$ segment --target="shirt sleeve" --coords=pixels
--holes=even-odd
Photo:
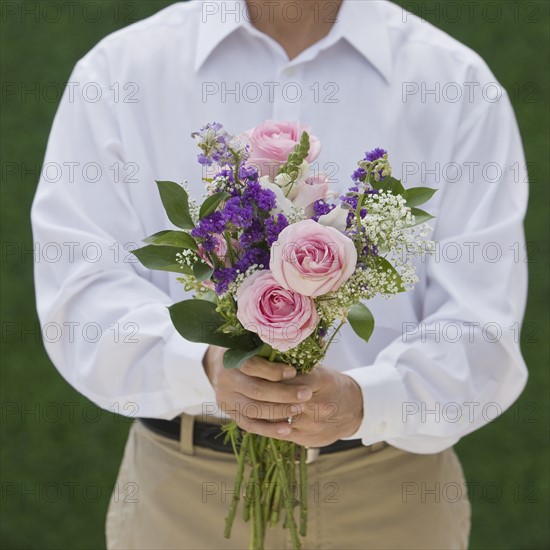
[[[106,72],[85,58],[77,64],[61,102],[52,127],[43,168],[31,211],[34,245],[36,249],[34,270],[37,306],[45,347],[54,365],[71,385],[99,406],[125,415],[171,419],[182,412],[199,414],[204,403],[215,403],[215,394],[201,365],[207,345],[187,342],[173,328],[167,308],[173,301],[159,284],[150,282],[153,275],[137,263],[130,263],[123,244],[138,241],[146,234],[128,191],[128,185],[117,180],[115,167],[124,165],[124,152],[111,91],[101,77]],[[160,278],[167,274],[154,273]]]
[[[373,365],[346,371],[362,388],[364,403],[364,417],[359,430],[349,438],[361,438],[366,445],[383,440],[406,451],[418,453],[435,453],[453,445],[463,436],[483,426],[511,405],[526,385],[527,370],[519,348],[519,331],[526,303],[527,278],[523,221],[527,206],[528,190],[522,144],[512,108],[505,92],[498,102],[485,102],[464,116],[455,141],[453,160],[462,170],[461,180],[443,182],[433,237],[438,243],[438,252],[426,261],[426,284],[421,319],[403,320],[403,334],[378,354]]]

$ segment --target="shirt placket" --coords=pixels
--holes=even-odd
[[[274,98],[272,111],[274,120],[300,120],[302,111],[302,102],[306,99],[307,90],[304,90],[303,79],[304,68],[303,64],[298,65],[286,64],[281,67],[277,74],[277,86]]]

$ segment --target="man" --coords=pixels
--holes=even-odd
[[[246,430],[322,449],[309,465],[310,523],[305,548],[466,548],[471,514],[463,474],[451,445],[495,417],[486,413],[488,403],[502,413],[518,396],[526,383],[526,369],[511,327],[524,315],[526,270],[516,257],[524,242],[522,226],[527,197],[521,142],[508,98],[482,60],[472,51],[426,23],[386,1],[195,1],[178,4],[106,38],[78,63],[70,79],[77,94],[65,94],[54,122],[45,162],[76,168],[54,184],[42,176],[31,214],[37,242],[59,242],[77,253],[57,263],[36,263],[37,304],[42,323],[95,323],[101,327],[99,337],[45,344],[53,363],[73,386],[101,407],[140,417],[131,430],[107,523],[108,548],[242,548],[248,546],[248,527],[237,519],[231,540],[221,537],[231,495],[236,461],[214,434],[223,408]],[[298,120],[311,127],[324,145],[318,168],[330,174],[333,190],[342,191],[350,185],[349,176],[364,151],[379,146],[389,150],[394,172],[406,184],[440,188],[426,208],[436,216],[432,238],[439,242],[436,255],[418,263],[419,285],[412,291],[388,301],[375,299],[369,305],[376,319],[375,334],[366,346],[346,326],[321,367],[308,376],[297,376],[294,369],[254,358],[237,371],[224,371],[221,361],[223,350],[185,341],[173,329],[165,306],[186,297],[174,274],[146,271],[128,254],[139,239],[169,226],[153,180],[188,180],[191,193],[199,199],[204,189],[189,134],[209,121],[219,121],[236,134],[267,120]],[[290,547],[286,530],[269,531],[268,548]],[[287,421],[288,405],[294,405],[292,424]],[[452,499],[443,491],[449,486],[457,489]]]

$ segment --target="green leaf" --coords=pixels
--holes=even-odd
[[[356,303],[349,309],[348,320],[355,333],[365,341],[368,342],[373,332],[375,324],[374,318],[370,310],[362,303]]]
[[[157,270],[175,272],[182,274],[192,274],[191,269],[180,265],[176,261],[176,248],[169,246],[163,246],[150,245],[131,251],[145,267],[152,270]]]
[[[193,274],[197,280],[202,281],[209,280],[214,270],[207,264],[203,262],[198,262],[193,265]]]
[[[411,212],[415,217],[415,223],[411,226],[413,227],[420,224],[425,223],[430,220],[435,218],[432,215],[420,209],[416,208],[412,207],[414,208],[411,208]]]
[[[168,181],[156,181],[163,205],[170,220],[174,225],[183,229],[191,229],[195,227],[189,211],[189,204],[187,192],[181,186],[174,182]]]
[[[185,232],[181,231],[164,230],[154,234],[146,238],[143,242],[157,246],[161,245],[174,247],[184,249],[198,250],[198,246],[192,236]]]
[[[217,306],[218,302],[218,298],[215,292],[211,290],[208,290],[208,291],[201,293],[201,295],[200,299],[211,302]]]
[[[228,350],[224,353],[223,360],[224,367],[229,369],[234,368],[240,368],[241,365],[249,359],[257,355],[261,354],[265,354],[266,350],[270,348],[267,344],[263,344],[258,347],[250,351],[244,351],[232,349]]]
[[[374,188],[383,191],[388,191],[394,195],[400,195],[404,196],[406,192],[403,186],[400,181],[392,177],[386,177],[381,181],[372,183]]]
[[[250,332],[237,335],[224,333],[220,331],[225,322],[224,318],[216,311],[216,305],[206,300],[192,299],[177,303],[169,307],[170,316],[178,333],[189,341],[204,343],[245,351],[250,351],[259,347],[260,341],[256,335]]]
[[[434,189],[425,187],[417,187],[415,188],[411,188],[405,191],[404,197],[406,201],[408,207],[414,207],[423,204],[429,200],[435,193],[438,189]]]
[[[388,272],[396,277],[394,281],[398,288],[398,292],[404,292],[405,288],[401,277],[397,270],[393,266],[390,262],[381,256],[374,256],[372,260],[375,264],[376,269]],[[383,288],[382,292],[387,292],[387,290]]]
[[[163,230],[151,235],[144,239],[143,238],[143,242],[149,244],[153,244],[163,236],[171,232],[171,230]]]
[[[216,193],[210,196],[205,200],[201,206],[200,211],[199,217],[201,220],[206,216],[214,212],[221,202],[232,196],[228,193],[223,191],[222,192]]]

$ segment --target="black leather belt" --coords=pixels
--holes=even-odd
[[[230,443],[225,444],[221,429],[219,425],[206,423],[194,420],[193,443],[194,445],[222,452],[233,453],[233,449]],[[179,416],[170,421],[166,420],[147,418],[139,418],[139,421],[150,430],[160,435],[179,441],[180,437],[181,421]],[[319,448],[319,453],[324,454],[338,452],[363,446],[360,439],[353,440],[339,440],[327,446]]]

